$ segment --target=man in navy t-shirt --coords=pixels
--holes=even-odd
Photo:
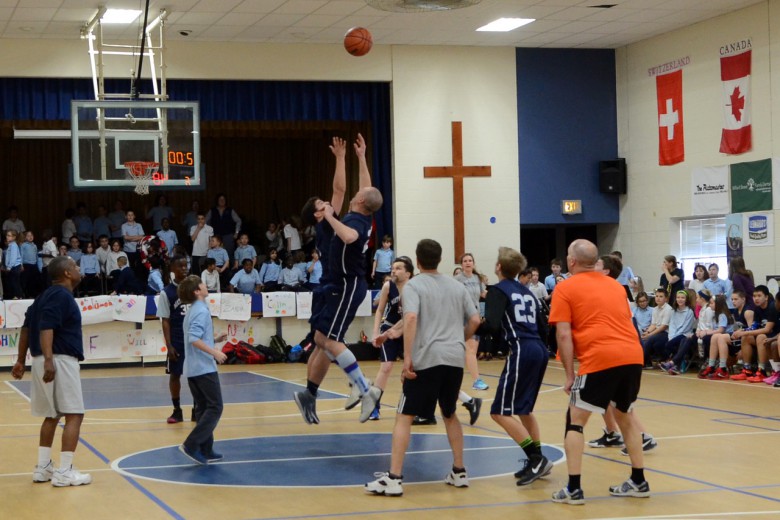
[[[27,311],[21,334],[17,361],[11,373],[15,379],[21,379],[25,370],[25,361],[28,349],[32,357],[31,409],[34,416],[44,417],[40,432],[38,462],[33,473],[33,482],[51,482],[56,488],[91,484],[91,476],[77,471],[72,465],[74,453],[77,446],[84,413],[84,408],[78,363],[84,359],[82,343],[81,314],[73,296],[73,291],[82,279],[78,265],[69,256],[54,258],[47,268],[53,284],[38,297]],[[60,467],[56,469],[51,458],[51,447],[60,419],[64,415],[65,425],[63,430]]]

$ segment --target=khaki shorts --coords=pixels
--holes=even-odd
[[[56,371],[54,381],[49,383],[43,383],[44,367],[44,356],[33,357],[32,362],[31,412],[33,416],[53,418],[68,414],[85,414],[81,385],[79,361],[74,357],[68,355],[54,354],[54,363]]]

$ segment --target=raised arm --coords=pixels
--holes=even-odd
[[[334,208],[330,205],[326,205],[324,209],[324,214],[325,218],[331,226],[336,234],[346,245],[354,242],[359,238],[358,231],[344,224],[334,216]]]
[[[342,208],[346,191],[346,167],[345,163],[346,151],[346,141],[338,137],[334,137],[329,148],[334,155],[336,161],[333,180],[333,192],[331,198],[331,204],[336,211],[336,214],[339,214]]]
[[[359,189],[372,186],[371,177],[366,158],[366,145],[365,140],[359,132],[354,146],[355,152],[358,158],[359,166]]]

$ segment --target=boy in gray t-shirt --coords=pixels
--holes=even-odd
[[[442,250],[438,243],[429,239],[419,241],[416,249],[417,263],[420,273],[406,284],[402,298],[404,313],[404,349],[403,388],[393,433],[393,448],[390,471],[382,474],[377,480],[367,483],[364,488],[367,493],[390,496],[402,496],[402,469],[404,456],[409,443],[412,422],[415,416],[432,417],[438,402],[453,454],[453,466],[444,483],[458,487],[468,487],[468,480],[463,461],[463,431],[455,413],[463,372],[465,340],[473,335],[480,322],[478,310],[463,285],[448,276],[438,273]]]

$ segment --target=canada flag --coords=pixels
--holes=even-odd
[[[668,74],[656,76],[658,119],[659,145],[659,165],[672,165],[684,161],[684,133],[683,126],[682,69]]]
[[[723,88],[723,127],[720,148],[720,153],[733,154],[740,154],[748,151],[752,148],[750,79],[751,73],[751,49],[741,53],[721,57],[721,77]]]

